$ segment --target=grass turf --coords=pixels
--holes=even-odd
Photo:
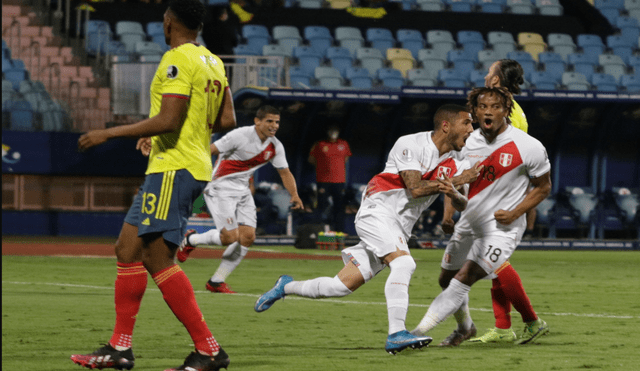
[[[279,275],[286,273],[300,279],[335,275],[342,266],[341,261],[246,259],[227,281],[239,295],[210,294],[203,286],[217,266],[219,260],[193,259],[181,265],[194,285],[198,302],[212,332],[231,357],[231,370],[418,370],[478,370],[501,369],[526,370],[634,370],[640,363],[640,297],[638,288],[640,256],[639,252],[518,251],[511,262],[519,272],[536,311],[551,325],[551,333],[533,344],[522,346],[466,343],[457,348],[439,348],[435,345],[452,331],[456,322],[451,318],[429,333],[434,339],[434,345],[424,350],[406,350],[393,357],[383,351],[387,330],[387,318],[383,292],[388,269],[347,298],[312,300],[288,297],[263,313],[255,313],[252,306],[258,295],[270,289]],[[2,368],[30,370],[80,370],[68,359],[72,353],[89,353],[109,339],[114,322],[113,287],[116,271],[114,258],[79,258],[2,256]],[[150,278],[149,286],[141,307],[133,340],[137,370],[160,370],[179,365],[193,348],[187,332],[171,313]],[[417,324],[440,289],[437,284],[442,251],[411,251],[419,264],[411,284],[407,326],[410,330]],[[488,279],[475,284],[471,291],[471,313],[480,334],[493,325]],[[519,335],[522,328],[520,315],[513,311],[513,327]],[[269,247],[273,250],[291,252],[291,247]]]

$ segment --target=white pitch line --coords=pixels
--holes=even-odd
[[[619,319],[640,319],[640,316],[600,314],[580,313],[566,313],[544,312],[537,312],[541,314],[557,316],[570,316],[596,318]],[[2,284],[31,285],[45,285],[63,287],[71,287],[91,289],[113,290],[113,287],[96,286],[88,285],[72,284],[45,282],[26,282],[2,281]],[[285,300],[301,300],[330,303],[341,304],[368,305],[386,305],[386,302],[371,302],[355,301],[331,299],[313,299],[301,297],[289,296]],[[261,295],[241,293],[237,293],[230,296],[248,297],[257,298]],[[473,311],[486,312],[492,312],[492,309],[486,308],[469,308]],[[410,307],[423,308],[429,308],[428,304],[409,304]],[[206,294],[211,292],[202,290],[193,290],[198,294]],[[151,288],[146,291],[160,292],[160,290]]]

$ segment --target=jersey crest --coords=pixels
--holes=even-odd
[[[501,153],[499,159],[499,164],[503,166],[503,167],[507,167],[511,165],[513,159],[513,155],[509,153]]]

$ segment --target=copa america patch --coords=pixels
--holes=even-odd
[[[174,65],[170,65],[167,69],[167,78],[174,79],[178,76],[179,72],[179,71],[178,67]]]
[[[411,161],[413,159],[413,155],[411,150],[409,149],[405,149],[402,151],[402,155],[406,161]]]

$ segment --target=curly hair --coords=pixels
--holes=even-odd
[[[478,122],[476,115],[476,109],[478,105],[478,100],[479,96],[484,94],[497,95],[500,99],[504,107],[507,107],[508,111],[506,116],[510,117],[513,105],[512,104],[512,95],[506,88],[500,87],[492,88],[484,87],[480,87],[472,90],[468,93],[467,101],[467,105],[472,115],[475,122]]]
[[[261,120],[265,118],[268,114],[277,115],[281,115],[281,114],[280,110],[272,106],[268,105],[263,105],[265,106],[260,107],[256,113],[256,117]]]
[[[524,84],[524,77],[523,79],[524,72],[522,67],[517,61],[509,59],[502,59],[498,61],[499,63],[499,68],[497,74],[500,80],[500,84],[513,94],[520,94],[521,90],[520,85]]]
[[[184,26],[190,30],[195,31],[202,27],[206,16],[206,8],[202,2],[198,0],[173,0],[169,3],[168,8]]]

